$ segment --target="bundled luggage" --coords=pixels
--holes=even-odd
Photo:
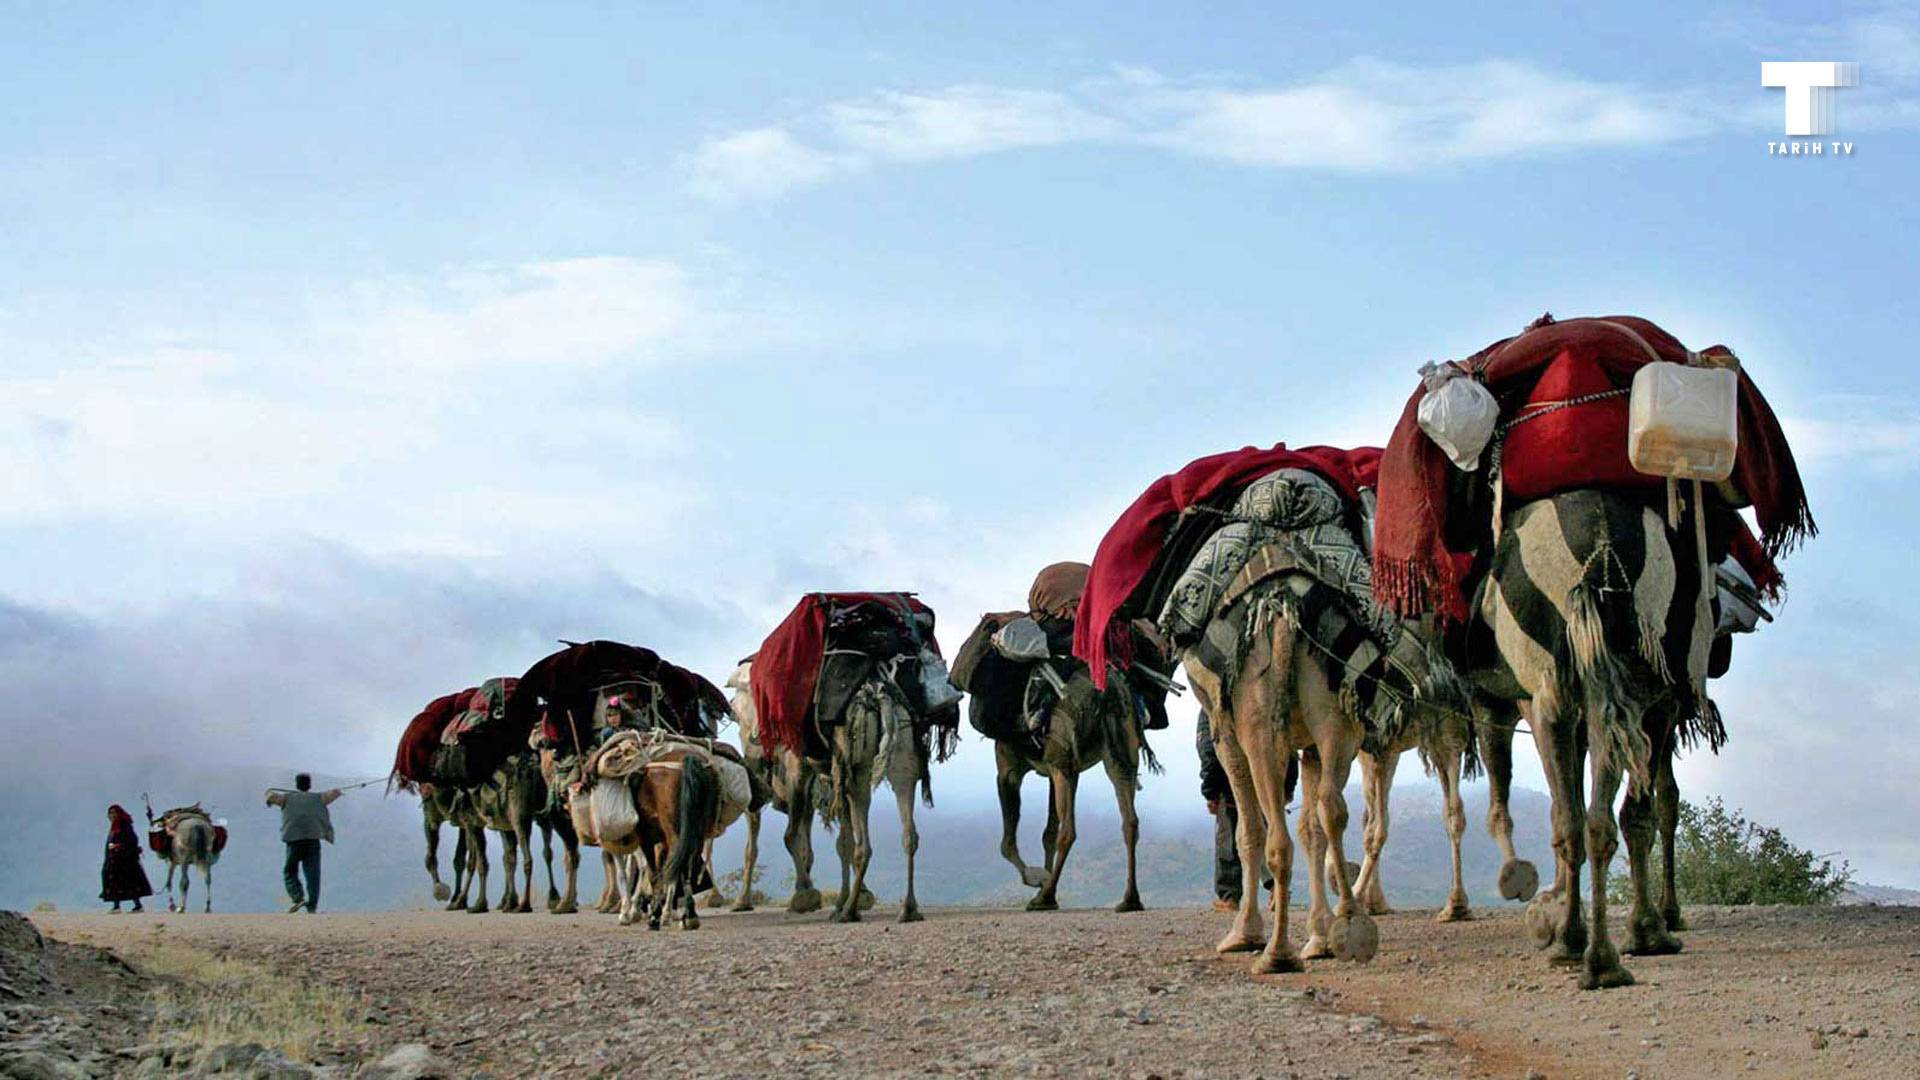
[[[959,693],[951,683],[934,634],[935,613],[911,593],[848,593],[808,593],[766,639],[753,660],[751,687],[762,740],[769,747],[782,748],[817,757],[824,754],[829,730],[841,723],[858,688],[876,671],[899,689],[915,716],[920,736],[936,736],[941,760],[956,747]]]
[[[989,739],[1040,742],[1046,737],[1052,712],[1064,693],[1067,682],[1087,669],[1073,654],[1074,617],[1091,568],[1087,564],[1070,562],[1052,564],[1038,574],[1028,596],[1028,610],[985,614],[956,655],[952,682],[969,693],[968,716],[970,725]],[[1132,659],[1117,689],[1133,700],[1132,721],[1139,732],[1167,727],[1165,700],[1171,682],[1166,673],[1169,663],[1147,626],[1130,626]]]

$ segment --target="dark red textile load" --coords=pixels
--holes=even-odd
[[[764,641],[752,664],[751,687],[763,744],[805,753],[805,721],[813,701],[827,644],[829,617],[836,612],[859,605],[872,605],[895,614],[901,625],[910,630],[916,614],[933,618],[932,610],[910,593],[900,592],[807,593]],[[938,655],[940,647],[929,632],[923,642]]]
[[[725,697],[709,680],[666,660],[650,649],[604,639],[571,645],[538,661],[523,675],[508,708],[509,727],[519,730],[523,741],[535,723],[544,721],[547,740],[571,750],[577,737],[583,745],[593,739],[592,726],[598,695],[606,687],[631,682],[658,686],[658,696],[652,702],[666,726],[677,733],[706,738],[716,735],[715,720],[728,714]]]
[[[1478,531],[1458,528],[1449,547],[1450,486],[1456,473],[1442,450],[1419,428],[1417,410],[1426,390],[1422,386],[1410,397],[1381,462],[1374,551],[1374,590],[1380,604],[1404,616],[1433,612],[1453,621],[1469,614],[1461,582],[1474,545],[1462,539]],[[1685,364],[1692,354],[1673,336],[1647,320],[1629,315],[1554,321],[1546,316],[1520,335],[1497,342],[1455,365],[1484,382],[1502,404],[1503,423],[1523,414],[1524,403],[1580,387],[1627,387],[1637,369],[1657,359]],[[1641,479],[1624,475],[1625,407],[1613,414],[1588,404],[1519,424],[1509,432],[1502,462],[1511,496],[1521,491],[1549,493],[1577,486],[1643,487]],[[1743,369],[1739,376],[1738,450],[1731,483],[1750,500],[1760,526],[1763,552],[1771,560],[1817,533],[1794,458],[1771,408]],[[1555,434],[1578,444],[1571,452],[1551,444]],[[1618,434],[1598,431],[1601,423],[1618,423]],[[1713,346],[1702,355],[1732,355],[1722,346]],[[1564,421],[1557,433],[1550,425],[1568,414],[1584,414]]]
[[[1265,450],[1250,447],[1197,459],[1175,473],[1159,478],[1134,501],[1107,532],[1097,550],[1076,617],[1073,653],[1088,664],[1091,677],[1104,690],[1109,663],[1130,664],[1134,653],[1130,619],[1153,614],[1130,608],[1137,590],[1150,579],[1174,529],[1194,509],[1232,496],[1256,479],[1283,467],[1308,470],[1330,482],[1349,502],[1358,502],[1360,489],[1373,487],[1382,451],[1376,448],[1342,449],[1317,445],[1293,449],[1280,444]]]
[[[434,751],[440,744],[441,733],[451,721],[465,712],[469,700],[479,690],[476,686],[434,699],[408,724],[399,743],[391,776],[401,789],[411,790],[419,784],[433,782],[432,763]]]

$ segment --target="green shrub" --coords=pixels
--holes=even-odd
[[[1824,905],[1837,902],[1853,879],[1850,866],[1843,861],[1837,868],[1829,859],[1793,845],[1780,830],[1749,821],[1739,809],[1728,809],[1717,796],[1699,805],[1682,801],[1675,843],[1675,887],[1682,904],[1743,905],[1761,904]],[[1623,901],[1631,898],[1630,883],[1624,872],[1609,880],[1609,893]],[[1660,851],[1656,845],[1650,864],[1658,882],[1661,871]]]

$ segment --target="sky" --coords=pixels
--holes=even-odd
[[[1382,443],[1423,362],[1460,357],[1548,312],[1646,315],[1694,347],[1731,345],[1785,419],[1823,532],[1786,562],[1790,599],[1716,687],[1732,742],[1679,765],[1687,797],[1719,795],[1878,883],[1920,887],[1920,744],[1909,736],[1920,680],[1912,570],[1920,383],[1910,359],[1920,255],[1920,10],[1911,5],[1474,5],[1472,19],[1436,6],[1214,5],[1177,14],[1088,4],[900,5],[856,13],[826,5],[330,5],[325,8],[0,4],[0,674],[8,684],[0,778],[136,754],[380,776],[403,724],[430,697],[526,667],[564,637],[645,643],[720,682],[807,589],[914,589],[936,608],[950,650],[981,612],[1017,605],[1039,566],[1081,558],[1146,483],[1198,456],[1248,444]],[[1783,58],[1857,61],[1860,85],[1836,93],[1836,133],[1854,154],[1782,158],[1783,95],[1759,86],[1759,63]],[[1146,818],[1193,807],[1191,715],[1183,707],[1141,804]],[[961,806],[991,802],[991,750],[974,738],[934,786]],[[132,796],[75,786],[76,808]]]

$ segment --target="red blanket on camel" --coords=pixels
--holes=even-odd
[[[1460,576],[1472,553],[1447,546],[1451,465],[1444,453],[1418,426],[1417,409],[1426,391],[1422,386],[1410,397],[1380,466],[1374,559],[1374,590],[1380,603],[1403,616],[1431,612],[1456,621],[1469,614]],[[1547,315],[1518,336],[1498,341],[1456,365],[1482,380],[1503,404],[1503,419],[1510,419],[1516,408],[1544,404],[1534,391],[1555,383],[1548,396],[1605,386],[1628,386],[1636,370],[1656,359],[1685,364],[1691,354],[1677,339],[1650,321],[1628,315],[1553,321]],[[1506,447],[1509,495],[1530,498],[1574,487],[1641,486],[1637,480],[1662,481],[1636,475],[1625,461],[1625,404],[1566,408],[1553,417],[1515,427]],[[1744,371],[1740,373],[1737,456],[1731,480],[1751,502],[1761,529],[1761,553],[1768,562],[1817,532],[1794,459],[1771,407]],[[1512,440],[1523,435],[1541,445],[1518,454]],[[1780,585],[1776,569],[1769,582],[1755,572],[1756,582],[1773,592]],[[1557,438],[1541,439],[1556,426],[1566,427]],[[1724,346],[1713,346],[1706,354],[1729,355]],[[1741,561],[1754,573],[1751,549]]]
[[[870,602],[909,613],[932,615],[932,610],[908,592],[807,593],[766,639],[753,660],[750,683],[762,741],[766,746],[804,752],[804,721],[813,700],[825,651],[829,616],[834,607]],[[929,636],[926,644],[938,655],[940,646]]]
[[[399,743],[392,774],[403,788],[409,788],[432,779],[432,756],[446,725],[465,712],[469,701],[479,688],[471,687],[461,691],[434,699],[408,724]]]
[[[1075,625],[1074,654],[1087,663],[1095,684],[1104,688],[1109,662],[1124,666],[1131,662],[1133,641],[1127,625],[1132,616],[1154,613],[1125,611],[1129,601],[1154,568],[1172,531],[1186,512],[1224,493],[1239,490],[1265,474],[1287,467],[1309,470],[1329,481],[1349,500],[1358,500],[1360,489],[1374,486],[1382,452],[1377,448],[1342,449],[1317,445],[1294,449],[1278,444],[1266,450],[1250,447],[1197,459],[1177,472],[1158,479],[1129,506],[1101,540],[1080,602]]]

